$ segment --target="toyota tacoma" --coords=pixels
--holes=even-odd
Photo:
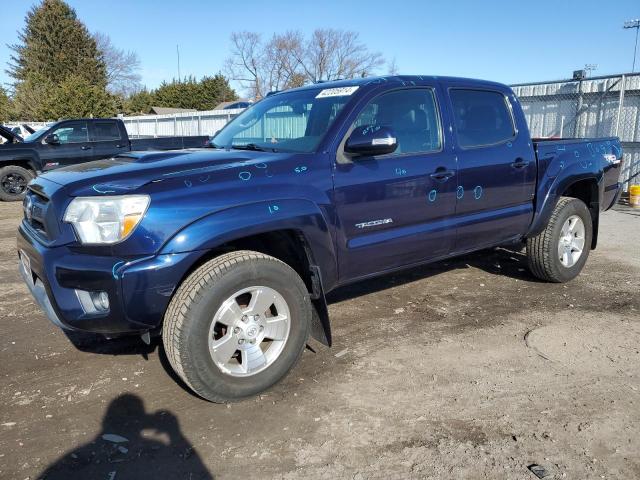
[[[331,331],[325,296],[329,291],[363,279],[504,244],[526,245],[529,268],[535,277],[550,282],[568,282],[579,274],[597,243],[600,214],[615,203],[620,191],[621,145],[617,138],[532,140],[519,101],[508,86],[488,81],[428,76],[392,76],[315,84],[269,95],[240,114],[210,140],[210,149],[120,154],[114,158],[68,166],[41,175],[29,184],[18,234],[19,267],[27,286],[50,320],[63,329],[99,333],[109,338],[137,334],[147,341],[160,334],[172,368],[196,394],[215,402],[226,402],[257,394],[280,380],[298,361],[310,336],[330,346]]]

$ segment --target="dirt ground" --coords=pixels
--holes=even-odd
[[[500,248],[366,282],[336,292],[329,298],[335,344],[331,350],[314,344],[317,353],[306,350],[301,362],[285,380],[261,396],[228,406],[207,403],[186,391],[168,371],[166,359],[157,344],[146,348],[138,341],[98,342],[80,351],[38,310],[18,276],[14,234],[22,212],[19,204],[0,204],[0,323],[0,479],[72,478],[118,480],[133,478],[203,479],[208,478],[340,478],[535,479],[528,466],[539,464],[550,478],[587,479],[593,478],[640,479],[640,212],[626,209],[605,213],[601,222],[600,243],[580,277],[567,285],[539,283],[529,275],[521,254]]]

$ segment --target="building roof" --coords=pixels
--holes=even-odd
[[[162,107],[152,106],[149,113],[158,115],[167,114],[171,114],[189,112],[194,112],[198,110],[194,109],[175,108],[171,107]]]
[[[226,107],[233,104],[241,102],[246,102],[251,103],[250,99],[240,98],[239,99],[231,101],[222,102],[215,106],[216,107],[212,110],[222,110]]]

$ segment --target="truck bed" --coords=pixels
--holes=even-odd
[[[607,137],[603,138],[566,138],[556,139],[536,138],[531,140],[538,160],[538,195],[542,194],[550,189],[549,183],[553,183],[557,177],[562,177],[561,172],[571,172],[577,175],[571,178],[589,177],[592,172],[604,172],[603,178],[599,179],[603,190],[602,199],[602,208],[606,210],[612,206],[620,190],[619,178],[622,166],[622,150],[619,138],[615,137]]]
[[[207,136],[178,136],[176,137],[140,138],[134,139],[130,139],[131,147],[131,151],[162,150],[174,150],[192,148],[198,148],[205,147],[209,137]]]

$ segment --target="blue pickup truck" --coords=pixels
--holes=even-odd
[[[330,346],[331,336],[325,293],[358,280],[503,244],[525,245],[532,275],[549,282],[567,282],[579,274],[597,241],[600,213],[614,204],[620,191],[621,147],[618,138],[531,140],[519,101],[506,85],[486,81],[432,76],[394,76],[315,84],[270,95],[243,112],[210,140],[210,148],[164,152],[127,153],[108,159],[71,166],[43,174],[30,183],[24,202],[24,217],[18,232],[19,265],[26,284],[51,321],[63,329],[100,333],[105,336],[140,335],[147,343],[152,335],[161,334],[169,361],[179,376],[201,397],[223,403],[255,394],[279,381],[299,359],[310,335]]]

